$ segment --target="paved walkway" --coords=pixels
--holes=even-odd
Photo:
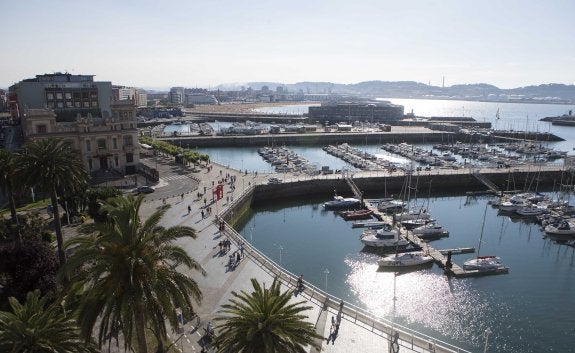
[[[193,227],[197,233],[197,239],[180,239],[179,244],[195,259],[201,263],[208,275],[204,277],[196,272],[187,274],[197,281],[203,293],[204,299],[196,309],[201,319],[200,329],[195,322],[186,323],[183,336],[174,332],[171,339],[178,340],[176,345],[179,351],[190,352],[197,352],[201,351],[203,328],[215,316],[220,307],[232,297],[232,291],[251,290],[250,278],[255,278],[268,285],[273,281],[274,275],[269,268],[259,263],[256,251],[249,248],[249,244],[245,242],[245,256],[234,269],[228,268],[229,255],[238,250],[238,245],[232,236],[228,239],[232,240],[231,250],[227,253],[221,253],[218,245],[221,240],[229,238],[227,234],[219,232],[215,219],[217,212],[228,206],[227,197],[236,200],[241,196],[242,187],[231,190],[229,182],[224,187],[224,198],[216,203],[207,203],[213,210],[211,215],[202,218],[202,212],[207,213],[203,200],[197,198],[197,190],[202,191],[206,186],[206,195],[211,195],[213,181],[216,186],[218,180],[227,175],[236,177],[236,185],[261,183],[268,179],[266,175],[245,174],[213,164],[210,172],[205,168],[199,173],[193,175],[199,179],[196,189],[187,194],[165,199],[172,206],[167,212],[162,222],[164,226],[184,225]],[[338,304],[334,303],[326,308],[323,298],[307,290],[292,301],[304,301],[313,308],[307,312],[309,322],[314,324],[318,333],[325,338],[322,343],[322,352],[391,352],[389,347],[390,339],[387,327],[380,327],[363,323],[347,310],[344,310],[337,335],[333,341],[327,342],[332,324],[332,317],[338,317]],[[434,345],[420,344],[428,349],[415,347],[407,335],[402,335],[399,342],[401,352],[431,352]],[[142,208],[141,216],[146,217],[163,204],[163,200],[153,200],[145,203]],[[291,284],[284,283],[284,288],[293,286],[294,281],[290,277]],[[188,205],[192,209],[188,213]]]

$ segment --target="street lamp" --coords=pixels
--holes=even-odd
[[[489,327],[485,330],[484,334],[485,338],[484,350],[483,353],[486,353],[487,351],[488,345],[489,335],[493,333],[490,329]]]
[[[324,270],[325,278],[325,290],[327,294],[327,290],[328,278],[329,270],[327,268]]]
[[[282,266],[282,256],[283,246],[281,245],[278,246],[279,250],[279,262],[281,268]]]

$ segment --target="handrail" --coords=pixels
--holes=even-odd
[[[363,309],[334,296],[307,282],[305,291],[309,296],[309,300],[316,303],[318,306],[335,309],[339,307],[340,303],[344,303],[343,308],[344,318],[351,317],[355,319],[349,321],[361,326],[382,337],[388,336],[391,340],[391,334],[395,332],[399,332],[401,345],[411,349],[415,347],[423,348],[424,350],[469,353],[470,352],[454,345],[406,327],[384,318],[377,317]],[[255,263],[275,278],[278,278],[289,286],[295,287],[297,282],[297,276],[280,266],[256,248],[225,221],[229,209],[234,205],[252,192],[255,186],[251,185],[239,198],[216,216],[215,223],[222,221],[226,224],[225,230],[226,234],[234,238],[237,243],[241,242],[248,254],[250,254]]]

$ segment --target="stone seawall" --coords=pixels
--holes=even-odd
[[[279,185],[259,185],[254,189],[253,202],[261,202],[284,198],[291,198],[306,195],[334,195],[334,190],[343,195],[350,195],[352,191],[344,179],[314,179],[295,182],[290,182]],[[476,191],[487,190],[486,186],[469,173],[462,172],[457,174],[439,174],[411,175],[411,187],[417,187],[419,195],[427,195],[430,189],[433,195],[449,193],[463,193],[467,191]],[[499,172],[482,173],[482,175],[498,186],[499,190],[522,190],[528,188],[533,191],[537,185],[538,190],[550,190],[555,185],[560,183],[562,179],[562,171],[551,171],[538,173],[530,172],[519,172],[509,173],[506,169]],[[385,190],[390,194],[398,195],[405,184],[406,176],[401,175],[382,177],[354,177],[353,180],[362,192],[366,198],[382,196]]]

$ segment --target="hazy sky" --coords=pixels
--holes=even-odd
[[[327,81],[341,83],[354,83],[367,80],[412,81],[441,85],[444,76],[446,85],[474,83],[491,83],[503,89],[545,83],[575,84],[575,1],[537,0],[438,0],[434,1],[386,0],[202,0],[136,0],[101,0],[95,1],[67,0],[0,0],[0,19],[4,32],[0,61],[0,87],[6,87],[25,78],[56,71],[96,75],[96,80],[141,87],[206,87],[224,83],[258,81],[293,83],[303,81]]]

